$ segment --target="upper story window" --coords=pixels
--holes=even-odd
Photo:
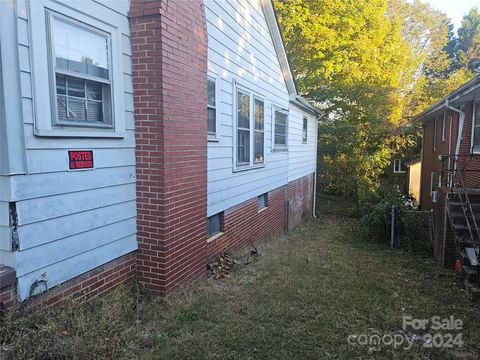
[[[433,137],[432,148],[435,152],[437,145],[437,118],[436,116],[433,120]]]
[[[394,166],[393,172],[396,173],[403,173],[405,172],[402,167],[402,163],[401,159],[395,159],[393,164]]]
[[[265,114],[264,101],[247,90],[237,89],[236,94],[236,161],[235,163],[237,167],[247,169],[264,163],[264,132],[265,126],[264,122]]]
[[[56,125],[102,127],[113,127],[111,67],[110,60],[110,35],[102,31],[56,13],[49,13],[50,38],[50,58],[54,71],[54,79],[50,79],[54,85],[55,101],[52,101],[52,106],[56,109],[53,123]]]
[[[480,147],[480,102],[476,102],[474,106],[473,124],[474,124],[473,130],[472,143],[472,149],[476,152],[480,151],[479,145]]]
[[[305,115],[303,118],[302,141],[303,143],[307,143],[307,137],[308,123],[308,119]]]
[[[441,141],[444,142],[445,142],[446,138],[446,132],[447,114],[445,113],[442,117],[442,124]]]
[[[288,111],[274,106],[274,149],[286,150],[287,148]]]
[[[207,104],[208,118],[208,139],[212,140],[213,139],[217,139],[217,132],[218,134],[217,125],[217,85],[216,78],[212,76],[208,76],[208,100]]]

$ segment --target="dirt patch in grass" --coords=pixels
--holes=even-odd
[[[477,359],[480,352],[480,307],[468,301],[458,278],[450,272],[442,270],[431,260],[396,251],[364,241],[359,237],[356,220],[339,216],[325,215],[300,226],[290,234],[266,241],[258,245],[258,256],[249,259],[248,249],[233,255],[242,261],[233,268],[231,279],[206,279],[178,294],[165,298],[139,293],[133,289],[120,289],[98,300],[82,305],[71,303],[61,310],[44,310],[10,321],[2,328],[0,337],[15,359],[318,359],[376,358],[381,359]],[[463,347],[450,349],[430,349],[417,342],[408,351],[387,346],[372,350],[367,346],[348,344],[349,335],[376,334],[382,335],[397,334],[402,328],[403,315],[425,320],[437,315],[445,319],[451,315],[463,321]],[[422,336],[429,330],[416,332]]]

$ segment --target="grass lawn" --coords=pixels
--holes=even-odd
[[[62,311],[45,310],[7,323],[0,335],[17,341],[5,347],[13,350],[15,359],[38,357],[44,359],[85,358],[196,359],[348,359],[352,358],[379,359],[478,359],[480,352],[480,306],[467,300],[460,281],[453,273],[441,269],[431,260],[392,250],[359,238],[356,219],[340,216],[342,206],[336,201],[325,198],[324,205],[331,201],[337,204],[333,214],[327,214],[322,206],[320,217],[302,225],[290,234],[271,239],[258,245],[258,256],[251,256],[248,249],[233,255],[239,261],[229,279],[201,281],[183,292],[164,299],[123,289],[85,305],[68,304]],[[464,346],[439,349],[423,347],[421,342],[415,343],[410,350],[388,346],[369,350],[370,346],[359,345],[362,336],[356,338],[357,345],[348,344],[349,335],[401,335],[403,315],[418,319],[447,318],[451,315],[463,321],[463,329],[440,333],[462,334]],[[428,323],[426,330],[406,330],[419,335],[434,332]]]

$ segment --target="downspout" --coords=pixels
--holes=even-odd
[[[459,155],[460,151],[461,140],[463,135],[463,129],[464,125],[465,113],[459,109],[449,105],[449,101],[447,98],[445,101],[445,107],[459,114],[459,121],[457,139],[456,147],[455,152],[455,160],[458,160]],[[455,165],[454,170],[458,169],[457,168],[457,162],[459,161],[455,161]]]

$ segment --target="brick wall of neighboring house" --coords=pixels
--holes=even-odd
[[[269,192],[267,196],[267,207],[262,209],[258,209],[258,198],[256,197],[234,207],[224,211],[221,228],[222,233],[213,237],[208,243],[208,256],[216,255],[225,250],[238,249],[251,243],[256,242],[281,233],[298,225],[303,219],[310,218],[312,214],[313,192],[313,174],[291,182],[287,185],[281,187]]]
[[[453,118],[452,127],[451,146],[450,143],[450,124],[447,120],[446,134],[446,140],[442,142],[441,135],[441,119],[437,124],[437,143],[436,150],[433,150],[433,146],[434,124],[433,120],[427,121],[424,126],[424,138],[421,185],[421,205],[424,210],[433,209],[435,222],[434,257],[445,267],[453,267],[456,256],[454,241],[452,232],[446,212],[446,195],[448,191],[447,187],[441,188],[438,187],[438,177],[442,172],[441,163],[438,159],[439,155],[449,155],[449,147],[453,156],[455,154],[455,150],[458,131],[458,123],[459,117],[457,113],[449,111],[446,118]],[[480,186],[480,176],[477,175],[480,170],[480,161],[476,159],[470,159],[472,126],[473,116],[473,101],[465,104],[463,109],[465,116],[460,152],[459,168],[470,170],[463,173],[465,184],[468,187],[476,187]],[[436,173],[435,180],[435,189],[437,192],[437,203],[433,203],[430,194],[430,181],[432,172]],[[447,173],[444,171],[444,186],[446,183],[446,179]],[[449,166],[445,163],[445,168]]]
[[[127,285],[131,284],[135,280],[136,253],[132,252],[100,266],[83,274],[61,284],[37,296],[31,298],[30,302],[44,302],[52,306],[58,305],[67,297],[72,297],[80,301],[88,300],[105,293],[117,286],[122,284]],[[6,308],[11,307],[16,301],[16,282],[7,287],[0,288],[0,303]]]
[[[182,1],[156,1],[132,0],[130,10],[136,141],[138,235],[138,249],[137,274],[139,282],[162,294],[168,293],[184,282],[206,274],[207,254],[206,250],[207,188],[207,45],[206,22],[202,0]]]

